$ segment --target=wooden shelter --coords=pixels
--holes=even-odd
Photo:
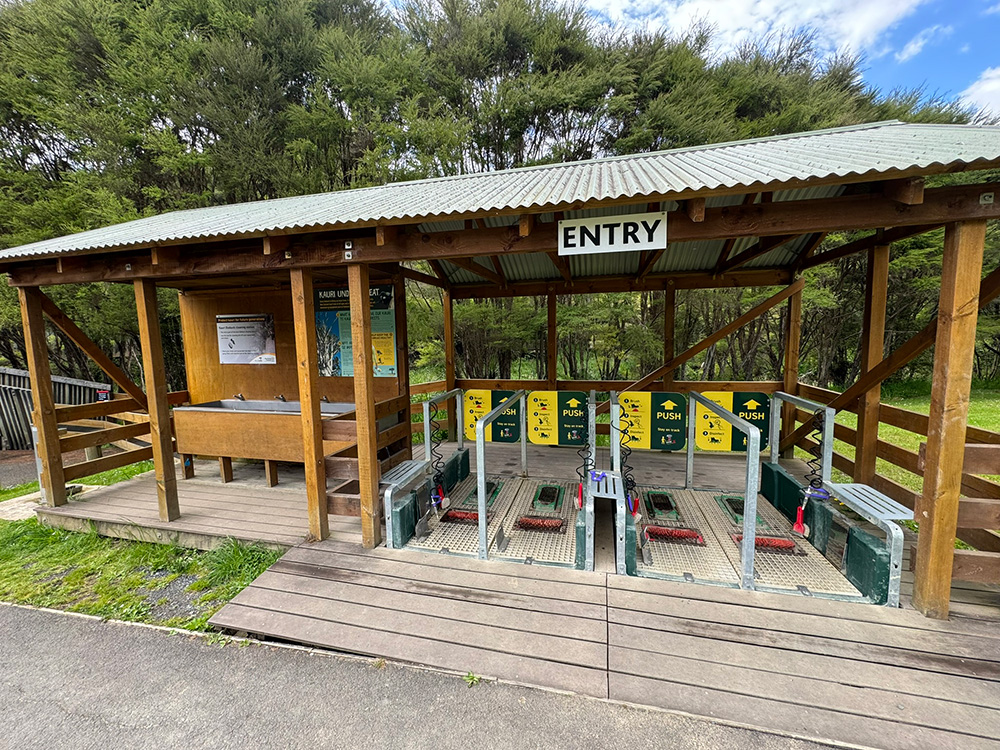
[[[43,498],[50,507],[65,504],[67,483],[94,472],[153,457],[161,521],[183,518],[173,456],[180,451],[187,476],[190,454],[220,456],[224,476],[233,457],[264,459],[270,484],[276,461],[300,461],[305,465],[309,531],[317,540],[329,536],[329,513],[360,515],[364,547],[381,544],[380,474],[410,455],[410,396],[455,388],[545,388],[576,390],[783,390],[858,413],[857,430],[838,427],[838,438],[856,445],[856,459],[834,456],[836,467],[913,508],[920,525],[913,604],[930,617],[947,617],[952,579],[1000,582],[1000,489],[962,466],[967,443],[1000,444],[1000,435],[966,425],[978,310],[1000,296],[1000,269],[982,270],[986,222],[1000,216],[996,185],[974,172],[1000,167],[1000,127],[877,124],[657,153],[414,182],[327,194],[176,212],[1,251],[0,268],[19,292],[31,376]],[[666,301],[663,364],[636,382],[559,381],[556,374],[556,296],[560,295],[663,289]],[[823,391],[798,381],[803,270],[859,252],[868,256],[862,375],[844,394]],[[451,318],[456,299],[541,295],[548,300],[548,373],[544,382],[457,380]],[[136,292],[146,389],[129,379],[44,293],[44,286],[89,282],[132,283]],[[883,352],[889,255],[891,243],[943,226],[946,233],[938,315],[893,352]],[[783,379],[777,382],[678,382],[676,368],[778,304],[788,308]],[[778,286],[777,293],[684,352],[674,350],[674,302],[677,289]],[[444,290],[446,373],[444,382],[411,386],[407,369],[405,282],[409,278]],[[664,212],[668,242],[661,248],[567,256],[558,253],[558,221],[649,213]],[[46,343],[45,318],[84,350],[122,391],[110,401],[69,407],[54,403]],[[931,412],[928,418],[880,404],[880,383],[932,346],[935,353]],[[182,393],[167,393],[156,293],[158,286],[179,289],[188,386]],[[339,310],[350,313],[350,358],[343,347],[340,374],[323,374],[317,339],[317,290],[346,289]],[[878,439],[878,425],[884,422],[928,436],[920,496],[876,473],[878,457],[917,472],[919,456]],[[220,321],[274,329],[267,365],[220,361]],[[372,288],[391,288],[394,364],[375,378],[373,350]],[[295,400],[301,408],[288,413],[173,411],[171,407],[211,403],[237,395],[250,401]],[[148,447],[67,466],[61,456],[70,450],[148,433]],[[116,425],[84,436],[59,437],[60,422],[144,411],[149,421]],[[781,449],[810,444],[799,413],[785,410]],[[818,251],[828,232],[872,229],[873,233],[841,247]],[[926,177],[968,171],[964,184],[928,187]],[[956,533],[977,551],[955,551]],[[325,412],[325,402],[347,406]]]

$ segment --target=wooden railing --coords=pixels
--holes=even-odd
[[[144,421],[137,421],[137,415],[130,414],[140,408],[138,401],[130,396],[107,401],[71,406],[56,407],[56,418],[60,425],[88,420],[91,427],[95,424],[94,420],[103,420],[127,414],[132,418],[125,420],[125,424],[108,421],[106,427],[78,434],[69,434],[59,438],[60,455],[101,446],[150,434],[150,425],[148,418]],[[153,458],[152,446],[145,446],[86,460],[63,466],[63,475],[67,482]],[[175,406],[185,403],[190,399],[187,390],[168,394],[168,403]]]

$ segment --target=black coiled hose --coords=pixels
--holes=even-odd
[[[620,471],[623,481],[627,504],[630,512],[634,513],[636,508],[634,504],[636,481],[633,475],[634,469],[629,465],[628,460],[631,455],[632,451],[629,445],[631,441],[630,432],[633,423],[626,411],[621,411],[619,427],[620,461]]]
[[[432,500],[432,504],[439,507],[443,500],[444,464],[443,455],[440,450],[443,439],[438,436],[441,431],[441,427],[438,420],[439,412],[439,405],[435,402],[433,412],[430,418],[430,436],[433,477],[434,492],[440,493],[436,503]]]
[[[822,461],[821,451],[822,445],[822,437],[825,419],[823,411],[816,411],[813,415],[810,425],[810,437],[815,444],[807,449],[811,457],[806,463],[809,469],[806,475],[807,485],[802,491],[804,501],[807,488],[822,490],[823,481],[821,465]]]

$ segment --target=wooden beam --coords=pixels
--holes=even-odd
[[[1000,444],[980,444],[966,442],[963,461],[963,471],[968,474],[996,475],[1000,473]],[[921,473],[926,465],[926,443],[922,443],[919,449],[917,468]],[[994,528],[1000,529],[1000,524]]]
[[[498,274],[494,271],[469,258],[448,258],[448,262],[482,277],[503,287],[506,283],[506,279]]]
[[[802,292],[800,291],[790,297],[786,316],[783,379],[783,385],[785,392],[794,395],[798,395],[801,341],[802,313]],[[784,403],[782,410],[782,419],[781,434],[789,434],[795,429],[795,405]],[[794,454],[794,449],[789,449],[781,455],[785,458],[792,458]]]
[[[454,330],[454,302],[450,293],[445,292],[443,296],[443,344],[445,355],[445,372],[444,391],[452,391],[456,386],[456,368]],[[449,403],[448,416],[448,431],[449,441],[454,441],[457,437],[457,419],[455,411]]]
[[[698,197],[689,199],[683,202],[683,208],[684,212],[690,221],[699,223],[705,221],[706,201],[705,197]]]
[[[675,351],[676,319],[676,291],[673,285],[667,284],[664,290],[664,315],[663,358],[664,364],[674,359]],[[663,374],[663,389],[671,392],[674,382],[674,369]]]
[[[291,237],[286,235],[280,235],[278,236],[264,236],[262,240],[262,251],[263,255],[268,256],[275,255],[273,256],[283,255],[285,251],[290,246]]]
[[[507,280],[503,270],[501,262],[499,256],[495,255],[490,256],[490,260],[496,273],[502,280],[502,285],[506,287]]]
[[[36,448],[42,501],[51,508],[66,504],[66,488],[60,448],[46,334],[43,315],[43,294],[38,288],[19,288],[19,299],[25,343],[25,353],[29,372],[32,395],[32,420],[36,433]]]
[[[161,521],[173,521],[180,517],[169,405],[167,397],[168,393],[161,335],[156,286],[154,282],[144,279],[135,279],[134,286],[144,373],[147,391],[147,409],[149,416],[150,440],[154,465],[159,516]]]
[[[971,550],[955,550],[953,554],[954,559],[951,574],[948,578],[962,581],[994,585],[1000,582],[1000,554]]]
[[[494,284],[470,284],[454,285],[451,289],[454,299],[493,298],[527,296],[544,296],[552,290],[559,295],[653,291],[662,289],[666,283],[672,282],[676,289],[730,288],[752,286],[769,286],[788,285],[794,278],[790,269],[741,269],[717,277],[705,272],[684,272],[651,274],[641,278],[624,276],[574,277],[571,283],[563,279],[516,282],[509,282],[506,288],[501,288]]]
[[[703,351],[795,294],[801,292],[804,285],[804,280],[800,278],[784,289],[760,303],[749,311],[730,323],[715,332],[673,359],[637,381],[620,390],[623,392],[628,391],[641,390]],[[610,403],[606,402],[599,407],[598,411],[602,413],[608,409]]]
[[[381,516],[378,492],[379,488],[378,431],[375,408],[370,316],[369,277],[367,265],[353,264],[348,267],[354,376],[354,395],[357,431],[357,450],[362,530],[362,544],[367,550],[376,547],[381,543]]]
[[[136,400],[139,409],[145,409],[147,400],[146,393],[128,377],[126,373],[119,367],[48,297],[40,292],[43,312],[53,323],[58,328],[115,382],[126,393]]]
[[[551,390],[555,390],[557,381],[557,367],[558,361],[557,357],[558,351],[557,346],[558,342],[557,335],[557,296],[551,292],[547,297],[547,332],[546,365],[547,387]]]
[[[302,427],[303,453],[307,495],[307,508],[310,537],[315,540],[326,539],[329,534],[328,511],[319,386],[318,353],[316,336],[314,290],[312,271],[305,269],[294,269],[290,272],[295,343],[296,365]],[[354,349],[364,344],[360,340],[354,339]],[[366,301],[369,287],[365,284]]]
[[[559,256],[557,252],[553,251],[554,252],[548,252],[547,255],[562,277],[565,282],[571,284],[573,280],[572,274],[568,259],[562,256]]]
[[[927,616],[942,619],[948,616],[959,502],[961,491],[965,436],[975,347],[978,300],[986,226],[986,221],[952,223],[946,227],[936,339],[927,449],[927,461],[922,495],[914,517],[919,526],[913,606]]]
[[[893,228],[885,231],[864,237],[805,260],[802,266],[804,270],[844,257],[869,250],[877,245],[886,245],[928,232],[941,227],[943,223]]]
[[[439,277],[429,275],[407,267],[400,267],[400,272],[403,277],[422,283],[444,289],[448,289],[448,283],[441,281]]]
[[[884,354],[884,345],[890,252],[889,245],[878,245],[869,250],[867,263],[866,290],[861,338],[860,377],[864,376],[882,361]],[[858,422],[854,471],[854,482],[872,485],[876,472],[876,465],[881,395],[881,382],[872,385],[870,389],[860,396],[858,410]]]
[[[380,247],[394,243],[399,233],[399,226],[392,226],[376,225],[376,246]]]
[[[666,251],[666,247],[647,253],[640,261],[638,270],[636,276],[636,281],[642,281],[649,273],[655,264],[656,264]]]
[[[796,274],[800,273],[804,267],[806,262],[813,256],[816,250],[821,245],[828,235],[825,231],[818,233],[814,233],[806,243],[797,257],[793,267]]]
[[[734,270],[747,263],[768,253],[776,248],[797,238],[798,237],[794,235],[781,236],[762,238],[754,245],[741,252],[736,256],[724,262],[721,269],[720,273]]]
[[[719,256],[717,260],[714,273],[717,275],[722,273],[724,265],[728,259],[738,239],[735,235],[725,238],[725,240]],[[744,195],[740,205],[745,207],[753,205],[757,198],[757,193],[754,192]]]
[[[991,530],[1000,529],[1000,499],[988,498],[961,498],[959,505],[959,511],[957,525],[958,529],[982,529]]]
[[[920,205],[924,199],[925,181],[923,177],[910,177],[901,179],[882,182],[882,194],[891,200],[906,205]]]
[[[353,262],[377,263],[427,259],[468,258],[495,254],[549,252],[557,247],[557,226],[553,224],[537,225],[529,237],[521,237],[517,227],[401,235],[396,241],[379,247],[374,236],[352,237],[352,260],[344,258],[346,238],[315,237],[293,239],[287,254],[263,256],[259,243],[230,243],[224,252],[206,252],[204,245],[183,247],[177,261],[153,266],[148,250],[85,254],[64,258],[64,274],[56,273],[56,259],[5,262],[1,264],[15,286],[37,286],[52,283],[129,280],[139,277],[162,278],[182,276],[228,275],[304,267],[343,265]],[[923,205],[905,206],[883,196],[863,194],[832,198],[707,208],[704,222],[694,223],[678,210],[668,213],[668,232],[672,242],[813,233],[818,232],[936,224],[962,220],[1000,218],[1000,201],[979,200],[983,196],[1000,191],[1000,184],[944,187],[926,190]]]
[[[528,237],[531,233],[535,225],[535,215],[531,214],[522,214],[519,218],[519,237]]]
[[[919,332],[910,338],[850,387],[830,401],[828,405],[838,411],[849,407],[876,383],[882,382],[934,345],[938,318],[935,317]],[[1000,268],[993,271],[981,282],[977,309],[981,309],[1000,296]],[[796,444],[809,433],[808,425],[802,425],[790,435],[782,438],[780,447],[783,451]]]

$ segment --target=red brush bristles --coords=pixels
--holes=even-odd
[[[454,509],[448,509],[441,517],[442,522],[469,524],[478,524],[479,516],[477,511],[469,511]]]
[[[796,549],[796,545],[793,540],[784,538],[777,537],[757,536],[755,539],[755,548],[760,549],[771,549],[785,551],[792,551]],[[732,537],[736,544],[742,542],[743,534],[733,534]]]
[[[695,529],[646,525],[645,530],[648,538],[666,541],[681,542],[698,545],[705,545],[703,536]]]
[[[516,527],[522,530],[553,532],[562,531],[564,520],[559,518],[528,516],[522,516],[517,519]]]

